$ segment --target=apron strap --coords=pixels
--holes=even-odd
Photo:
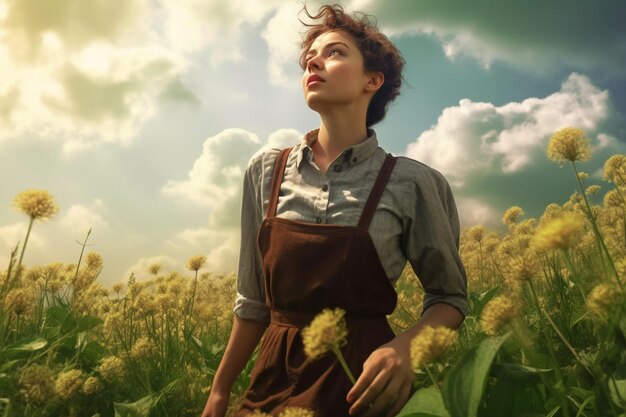
[[[375,183],[371,191],[359,221],[357,228],[361,231],[367,232],[375,211],[395,164],[397,159],[388,153],[379,173]]]
[[[287,158],[292,148],[286,148],[281,150],[276,159],[271,183],[270,194],[266,218],[275,217],[279,195],[280,187],[282,181],[287,160]]]

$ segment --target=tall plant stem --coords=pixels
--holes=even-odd
[[[30,216],[30,219],[29,224],[24,243],[21,250],[20,257],[18,263],[16,267],[16,274],[17,272],[16,278],[19,278],[21,271],[20,267],[21,267],[23,257],[25,252],[25,248],[27,244],[32,227],[35,217]]]
[[[586,208],[588,218],[591,223],[597,241],[600,246],[601,257],[604,258],[602,255],[603,251],[605,253],[607,260],[614,274],[616,280],[621,289],[624,290],[623,285],[620,279],[617,270],[599,229],[596,222],[592,212],[581,181],[575,163],[571,161],[574,172],[577,179]],[[604,260],[602,263],[604,264]]]

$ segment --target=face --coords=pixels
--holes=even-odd
[[[364,61],[361,53],[351,36],[342,31],[335,31],[321,34],[315,39],[305,57],[307,65],[303,73],[301,81],[305,99],[310,108],[319,112],[332,105],[350,104],[362,101],[367,103],[371,92],[368,83],[369,77],[364,71]],[[309,77],[315,73],[324,80],[308,83]]]

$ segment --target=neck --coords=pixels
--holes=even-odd
[[[345,149],[360,143],[367,139],[366,119],[366,113],[358,108],[358,111],[351,112],[339,111],[328,114],[321,114],[321,123],[317,139],[318,147],[318,154],[327,161],[332,161]]]

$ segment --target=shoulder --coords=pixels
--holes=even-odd
[[[444,190],[450,187],[447,180],[441,172],[417,160],[403,156],[396,156],[396,164],[393,172],[396,180],[406,184],[416,185],[422,187],[433,187],[439,190]]]
[[[247,171],[259,173],[268,169],[272,169],[280,152],[287,148],[273,147],[263,147],[251,156],[247,164]],[[293,148],[290,154],[290,158],[295,156],[296,151],[300,146],[300,144],[291,147]]]

